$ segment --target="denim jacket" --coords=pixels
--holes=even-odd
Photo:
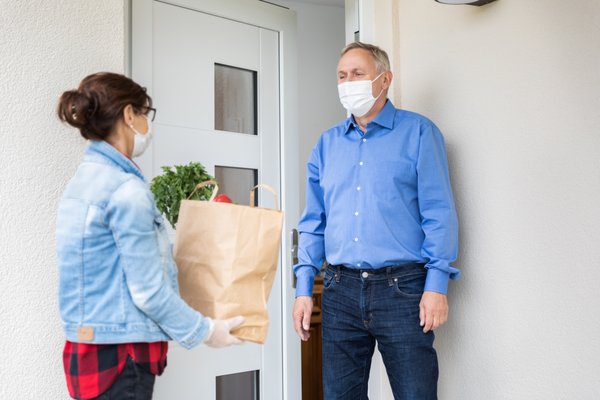
[[[83,161],[67,186],[59,205],[57,219],[57,247],[59,270],[59,307],[67,340],[75,342],[104,343],[153,342],[173,339],[186,348],[191,348],[203,340],[209,329],[209,321],[185,303],[179,295],[176,270],[171,247],[162,216],[156,207],[152,193],[136,165],[105,141],[92,141],[86,151]]]

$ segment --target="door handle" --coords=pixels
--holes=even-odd
[[[291,235],[291,245],[290,249],[291,263],[292,267],[298,263],[298,233],[297,229],[293,228],[290,233]],[[295,288],[296,286],[296,277],[294,273],[292,273],[292,287]]]

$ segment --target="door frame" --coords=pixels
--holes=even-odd
[[[281,311],[282,331],[279,376],[279,382],[269,382],[270,392],[280,392],[282,400],[301,400],[301,363],[300,342],[294,330],[291,316],[295,297],[291,256],[292,245],[290,232],[296,225],[300,215],[299,202],[299,161],[297,63],[297,34],[296,13],[286,8],[261,1],[237,0],[202,0],[201,4],[194,0],[167,0],[166,3],[275,31],[279,33],[279,84],[280,168],[281,208],[284,212],[283,232],[281,252]],[[133,48],[132,43],[135,34],[152,36],[152,8],[149,0],[127,0],[125,4],[125,68],[126,74],[144,82],[152,82],[152,77],[147,68],[140,68],[135,60],[152,58],[152,49],[149,45]],[[136,9],[145,11],[133,13],[134,4]],[[152,94],[152,86],[147,84],[148,91]],[[135,33],[132,28],[135,23],[136,27]],[[264,360],[269,358],[266,354]]]

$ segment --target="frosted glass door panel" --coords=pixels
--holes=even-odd
[[[256,71],[249,70],[220,64],[215,64],[215,80],[214,84],[215,90],[215,130],[241,133],[257,135],[257,120],[256,116],[257,108],[257,98],[256,87],[257,75]]]
[[[235,204],[245,205],[249,205],[249,197],[250,189],[254,187],[258,182],[258,171],[255,169],[240,168],[220,166],[215,166],[215,177],[219,185],[219,193],[228,195]],[[258,206],[258,198],[256,195],[254,205]]]
[[[221,376],[216,377],[216,400],[259,400],[259,371],[257,370]]]

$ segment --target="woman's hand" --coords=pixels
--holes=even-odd
[[[211,325],[209,332],[204,340],[205,344],[211,347],[218,348],[225,347],[234,344],[241,344],[243,341],[230,334],[231,330],[241,325],[244,321],[244,317],[238,316],[224,320],[215,320],[208,318]]]

